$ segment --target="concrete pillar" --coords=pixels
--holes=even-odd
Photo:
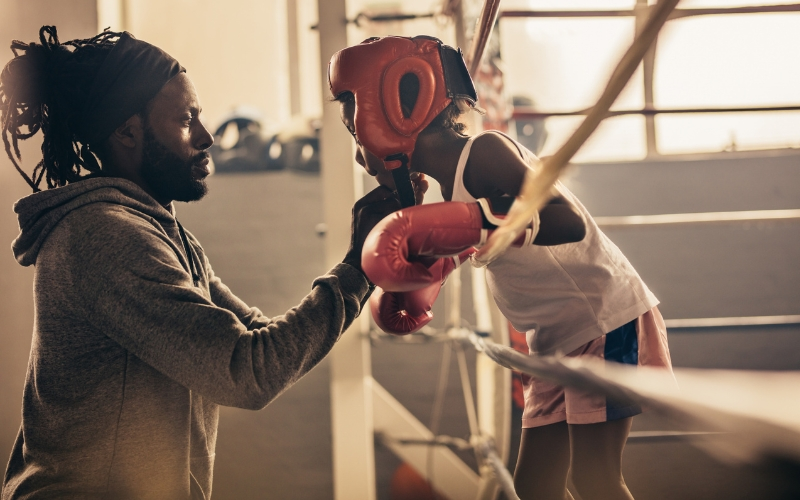
[[[372,500],[376,499],[375,478],[370,345],[365,333],[367,316],[363,315],[343,336],[331,354],[331,380],[334,498],[338,500]],[[355,187],[352,146],[352,140],[340,120],[338,106],[329,102],[329,86],[327,80],[327,65],[333,53],[347,46],[345,0],[318,0],[321,72],[323,97],[323,123],[321,134],[321,158],[324,218],[328,228],[326,239],[326,262],[329,267],[341,261],[349,245],[351,209],[357,195]]]

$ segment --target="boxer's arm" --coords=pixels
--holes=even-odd
[[[550,246],[581,241],[585,235],[585,222],[582,214],[573,207],[564,197],[559,194],[551,199],[540,211],[532,222],[536,232],[533,244],[541,246]],[[485,215],[490,212],[492,217],[490,222],[491,226],[484,226],[493,229],[499,225],[509,210],[514,199],[508,196],[496,198],[479,200]],[[487,203],[491,210],[487,210]]]
[[[586,227],[583,215],[577,210],[563,197],[559,195],[551,199],[539,212],[540,224],[540,229],[533,243],[542,246],[549,246],[582,241],[586,233]]]
[[[476,198],[488,198],[495,199],[506,196],[516,198],[523,183],[524,176],[531,169],[521,157],[517,147],[501,134],[488,133],[476,138],[470,152],[470,157],[464,171],[464,184],[470,194]],[[585,220],[579,211],[554,189],[554,197],[540,211],[540,229],[533,244],[547,246],[581,241],[585,234]]]

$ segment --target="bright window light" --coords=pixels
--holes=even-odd
[[[659,36],[655,61],[654,88],[654,105],[657,109],[680,108],[750,107],[800,105],[800,58],[795,54],[800,42],[800,13],[760,13],[693,17],[669,21]],[[504,19],[500,27],[502,57],[505,63],[506,87],[510,95],[523,95],[532,99],[537,109],[544,111],[576,111],[593,105],[607,82],[611,72],[634,37],[633,17],[612,18],[572,18]],[[800,112],[770,112],[658,115],[655,120],[657,149],[660,154],[700,153],[734,150],[800,147]],[[645,119],[637,115],[606,120],[576,156],[575,161],[641,160],[646,154]],[[502,9],[573,10],[593,10],[632,9],[635,1],[557,0],[506,0]],[[580,122],[581,118],[551,118],[547,120],[548,137],[542,155],[553,153]],[[641,109],[644,104],[643,74],[640,67],[612,109]],[[795,3],[779,0],[683,0],[677,8],[726,7]]]

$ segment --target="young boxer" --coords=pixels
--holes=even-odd
[[[383,309],[373,307],[379,321],[405,315],[401,327],[410,332],[431,319],[421,314],[418,323],[402,306],[410,304],[418,311],[428,311],[443,279],[476,246],[480,246],[519,191],[525,172],[538,166],[538,159],[523,146],[502,133],[491,131],[468,137],[457,117],[476,104],[477,97],[460,53],[432,37],[377,37],[335,53],[328,68],[332,94],[340,104],[342,120],[357,142],[356,160],[382,184],[396,190],[407,206],[413,204],[413,178],[419,183],[427,174],[439,182],[445,203],[408,207],[388,217],[373,230],[365,245],[361,261],[369,278],[386,291],[374,298],[385,302]],[[551,201],[534,217],[527,232],[502,256],[487,266],[487,281],[499,308],[517,330],[526,332],[530,354],[598,357],[609,361],[671,368],[665,326],[657,307],[658,302],[620,250],[601,231],[584,206],[564,185],[556,184]],[[569,472],[581,499],[632,499],[621,473],[621,457],[633,416],[641,412],[639,406],[621,405],[601,397],[533,378],[526,381],[522,439],[514,482],[520,498],[572,499],[566,487]]]

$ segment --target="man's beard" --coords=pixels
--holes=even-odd
[[[186,202],[199,200],[207,194],[208,188],[204,179],[195,179],[192,172],[192,166],[209,157],[209,152],[202,152],[187,160],[183,159],[169,150],[157,140],[150,127],[146,127],[144,132],[143,155],[143,161],[141,175],[158,200],[182,201]]]

